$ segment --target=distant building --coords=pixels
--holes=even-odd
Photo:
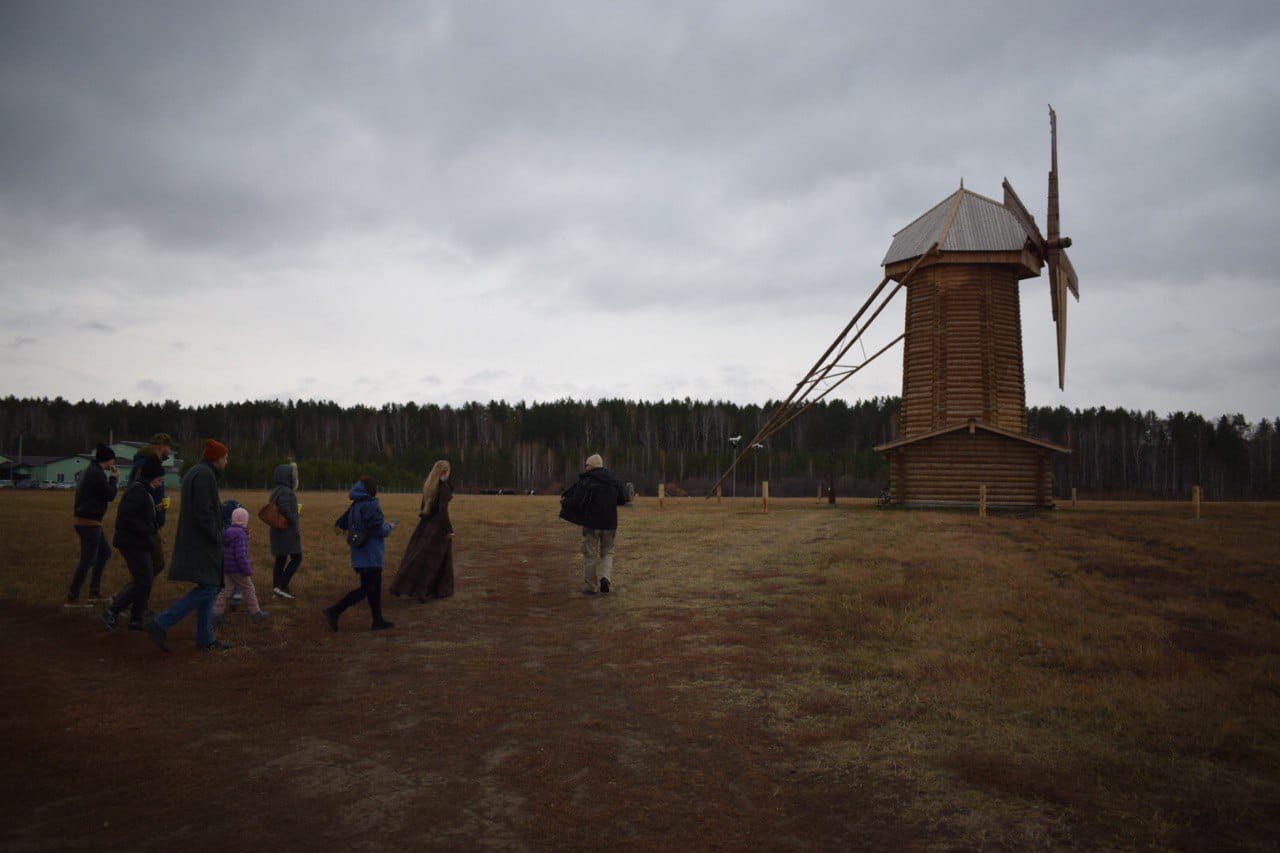
[[[23,455],[21,462],[7,456],[0,456],[0,479],[7,479],[17,483],[28,480],[66,486],[75,486],[93,458],[92,451],[70,455]],[[148,445],[144,442],[116,442],[109,446],[115,453],[122,478],[126,477],[136,455],[141,448]],[[182,461],[174,456],[162,463],[165,470],[165,481],[167,488],[180,489]]]
[[[118,441],[109,446],[116,453],[117,463],[121,470],[123,476],[127,476],[127,471],[132,465],[138,451],[144,447],[148,446],[148,442]],[[179,489],[181,484],[182,461],[174,455],[162,463],[165,470],[165,486],[170,489]]]
[[[16,461],[11,462],[11,479],[16,483],[28,480],[34,480],[39,483],[49,483],[74,485],[78,482],[79,476],[92,458],[91,454],[78,454],[70,456],[44,455],[28,455],[24,454],[20,463]]]

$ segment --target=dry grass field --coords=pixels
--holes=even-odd
[[[748,501],[646,500],[622,512],[615,594],[585,597],[579,591],[576,529],[557,520],[554,498],[459,496],[455,501],[457,596],[425,604],[389,600],[393,631],[370,634],[361,605],[331,634],[317,611],[355,583],[342,542],[328,528],[345,503],[341,495],[303,493],[306,559],[294,585],[298,602],[271,600],[265,527],[253,520],[257,585],[274,617],[263,627],[237,612],[220,636],[237,647],[220,655],[195,650],[191,620],[174,630],[168,656],[139,634],[108,635],[94,611],[60,607],[76,555],[69,493],[0,493],[0,694],[0,736],[5,757],[0,818],[4,849],[685,849],[1276,848],[1280,828],[1280,505],[1210,504],[1197,522],[1184,505],[1092,503],[1029,516],[878,510],[863,502],[775,501],[767,516]],[[385,495],[387,516],[405,521],[388,544],[392,570],[412,527],[416,496]],[[159,610],[188,588],[162,580],[152,599]],[[118,555],[108,566],[106,588],[117,589],[128,576]],[[227,492],[256,510],[265,495]]]

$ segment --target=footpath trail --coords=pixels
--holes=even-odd
[[[7,769],[0,795],[0,842],[6,850],[87,849],[224,850],[247,844],[263,849],[816,849],[910,846],[871,806],[870,782],[811,769],[791,754],[750,702],[724,702],[725,691],[750,689],[753,671],[767,672],[780,637],[762,621],[725,639],[714,636],[720,621],[645,597],[645,586],[664,582],[659,568],[620,570],[617,592],[608,596],[582,596],[574,577],[574,542],[564,526],[471,532],[470,547],[459,551],[457,596],[423,605],[390,598],[386,606],[396,629],[372,635],[362,604],[345,615],[341,633],[331,635],[317,612],[339,589],[312,590],[274,630],[254,629],[240,613],[223,635],[238,647],[214,656],[192,649],[190,620],[174,631],[174,653],[164,656],[142,634],[108,635],[94,618],[7,601],[0,602],[0,733]]]

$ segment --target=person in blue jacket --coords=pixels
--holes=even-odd
[[[377,496],[377,484],[372,476],[361,476],[348,495],[352,502],[347,522],[349,531],[363,531],[367,536],[361,545],[350,545],[352,566],[360,579],[360,586],[348,593],[334,605],[321,610],[332,631],[337,632],[339,618],[346,609],[363,599],[367,599],[372,617],[371,631],[390,629],[394,624],[383,618],[381,607],[382,573],[385,560],[385,540],[396,526],[396,522],[386,522]]]

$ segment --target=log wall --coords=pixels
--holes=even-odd
[[[901,428],[904,439],[972,418],[1020,433],[1026,433],[1026,411],[1019,296],[1017,272],[1013,267],[970,264],[941,264],[921,270],[907,286]]]
[[[977,504],[979,486],[985,484],[988,489],[988,503],[992,505],[1029,507],[1050,505],[1052,493],[1052,470],[1049,460],[1051,451],[1010,438],[978,430],[973,433],[961,430],[890,450],[891,497],[894,503],[909,505],[930,504]]]

